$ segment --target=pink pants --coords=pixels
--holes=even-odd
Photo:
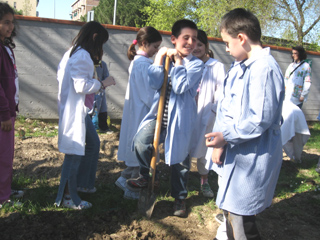
[[[9,199],[11,194],[12,172],[13,168],[14,146],[14,126],[15,118],[11,118],[12,122],[12,130],[8,132],[6,132],[1,130],[1,122],[0,125],[0,204]]]

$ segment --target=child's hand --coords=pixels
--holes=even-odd
[[[166,47],[162,47],[158,50],[157,55],[164,56],[167,54],[168,48]]]
[[[224,139],[223,134],[220,132],[213,132],[205,135],[206,141],[206,145],[207,147],[222,148],[223,146],[227,144],[227,143]]]
[[[154,64],[155,65],[162,66],[165,55],[166,56],[168,48],[166,47],[161,47],[158,51],[155,57]]]
[[[212,162],[217,164],[220,165],[223,163],[220,159],[221,159],[221,155],[223,154],[224,148],[214,148],[212,154]]]
[[[105,88],[109,86],[114,85],[116,84],[114,78],[111,76],[110,76],[105,79],[106,80],[101,81],[103,85]]]
[[[9,120],[5,121],[1,121],[1,130],[7,132],[12,130],[12,122],[10,118]]]
[[[167,54],[172,62],[175,62],[175,65],[182,65],[182,59],[177,50],[175,49],[168,49]]]

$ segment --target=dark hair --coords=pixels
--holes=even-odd
[[[14,17],[14,10],[6,3],[0,2],[0,19],[1,21],[4,16],[4,15],[8,14],[12,14]],[[13,37],[17,36],[16,35],[16,29],[15,26],[12,32],[10,37],[6,37],[4,40],[3,44],[12,48],[12,49],[15,48],[15,45],[13,41]]]
[[[236,38],[239,33],[243,33],[247,35],[251,41],[256,42],[260,42],[261,45],[261,43],[260,38],[261,40],[261,29],[259,21],[257,17],[252,13],[250,11],[243,8],[237,8],[232,10],[223,16],[221,22],[220,27],[220,31],[225,30],[231,37]]]
[[[149,44],[154,43],[160,41],[162,41],[162,37],[160,33],[154,28],[150,26],[148,26],[141,28],[138,32],[135,40],[136,40],[138,45],[141,46],[143,45],[143,42],[147,42]],[[133,60],[136,53],[135,44],[132,43],[129,47],[127,54],[129,60]]]
[[[214,58],[214,54],[212,50],[210,49],[209,48],[207,53],[210,58]]]
[[[109,36],[108,32],[100,23],[93,21],[91,21],[82,26],[82,27],[79,32],[72,42],[73,46],[72,51],[71,49],[70,58],[77,50],[79,46],[87,51],[88,51],[94,63],[96,64],[102,59],[103,49],[103,44],[108,40]],[[94,37],[95,33],[97,35]]]
[[[205,45],[206,49],[206,53],[208,53],[209,48],[209,44],[206,32],[202,30],[198,30],[197,39]]]
[[[193,21],[185,19],[182,19],[177,21],[173,24],[172,31],[172,35],[178,38],[181,33],[181,30],[184,28],[190,28],[196,30],[198,30],[197,26]]]
[[[306,59],[307,57],[307,55],[305,49],[301,46],[296,46],[291,48],[293,49],[291,50],[295,50],[298,51],[298,59],[301,61]]]

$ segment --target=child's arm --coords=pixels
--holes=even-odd
[[[309,92],[311,85],[311,69],[308,63],[308,67],[305,73],[304,77],[303,90],[300,97],[300,102],[303,102],[304,101],[304,97],[309,94]]]
[[[223,148],[214,148],[212,154],[212,159],[211,159],[213,163],[215,163],[219,165],[220,165],[224,162],[221,161],[221,157],[223,153],[226,150]]]
[[[74,82],[74,86],[75,90],[77,93],[88,94],[94,93],[98,91],[101,87],[101,83],[96,79],[92,78],[92,73],[94,72],[94,68],[93,63],[90,57],[90,55],[86,54],[81,54],[76,57],[71,65],[70,70],[70,75]]]
[[[107,86],[115,85],[116,84],[114,78],[111,76],[109,76],[104,80],[100,82],[102,83],[104,88],[109,87]]]
[[[225,145],[227,144],[222,133],[223,132],[212,132],[205,135],[206,141],[206,146],[208,147],[221,148]]]
[[[161,47],[157,53],[155,57],[154,63],[153,65],[159,66],[163,66],[164,59],[167,53],[168,49],[169,48],[164,47]]]
[[[102,73],[102,79],[99,79],[103,85],[103,88],[105,88],[109,86],[114,85],[116,84],[114,78],[111,76],[109,76],[109,72],[106,64],[103,60],[101,63]]]
[[[161,47],[155,57],[154,63],[148,67],[148,77],[149,84],[152,89],[156,90],[160,89],[163,83],[164,77],[164,68],[163,66],[165,57],[168,49],[165,47]]]
[[[11,131],[12,129],[12,122],[10,118],[9,120],[3,121],[1,121],[1,130],[4,131]]]
[[[5,94],[5,90],[3,89],[1,83],[0,85],[0,113],[1,129],[4,131],[8,131],[12,130],[12,125],[9,108],[9,104],[8,99]]]
[[[193,60],[184,65],[179,65],[175,64],[175,66],[171,71],[172,90],[177,94],[182,94],[186,92],[191,89],[194,89],[194,97],[195,97],[198,86],[201,79],[204,65],[202,61],[200,60]]]
[[[272,124],[276,124],[275,114],[279,111],[280,102],[283,89],[283,79],[280,68],[274,62],[264,59],[256,63],[246,70],[247,75],[244,75],[244,84],[242,92],[241,105],[235,103],[229,107],[227,114],[223,113],[223,117],[219,122],[218,130],[222,132],[224,139],[230,144],[234,145],[242,143],[261,136]],[[233,116],[233,112],[237,112],[239,107],[241,107],[241,115],[235,120]]]
[[[176,49],[168,49],[167,52],[167,54],[172,62],[175,62],[175,66],[178,66],[183,65],[183,62],[181,57]]]

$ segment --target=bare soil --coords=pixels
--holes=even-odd
[[[7,213],[0,218],[0,239],[143,239],[198,239],[205,240],[214,239],[219,224],[215,221],[214,216],[221,211],[206,204],[209,201],[199,194],[194,194],[187,199],[188,216],[184,218],[172,217],[172,201],[165,199],[157,202],[151,220],[146,219],[140,216],[136,210],[130,211],[124,208],[117,208],[117,200],[107,206],[103,205],[94,205],[92,211],[88,213],[84,211],[64,211],[59,209],[44,211],[29,215],[16,212]],[[290,199],[283,200],[275,198],[272,206],[257,217],[258,226],[263,239],[319,239],[320,213],[320,193],[305,192],[307,193],[293,195]],[[54,191],[47,196],[49,205],[53,205],[61,171],[64,155],[57,150],[57,137],[38,137],[28,138],[23,140],[17,137],[16,141],[14,167],[14,174],[41,179],[46,179]],[[98,196],[105,191],[103,187],[106,183],[111,184],[108,194],[122,195],[121,191],[113,184],[125,167],[123,163],[117,161],[117,152],[119,132],[117,131],[111,134],[99,134],[101,142],[100,156],[96,180],[98,191],[94,194]],[[199,176],[194,162],[190,174],[190,182],[199,182]],[[296,171],[296,165],[286,160],[281,168],[291,171]],[[170,169],[164,164],[160,162],[159,167],[163,176],[168,177]],[[318,157],[316,152],[303,152],[303,159],[310,158],[314,159]],[[22,201],[26,202],[32,195],[34,190],[30,189],[26,193]],[[127,204],[135,205],[138,201],[125,200]],[[216,183],[212,183],[214,190],[217,190]],[[211,175],[210,179],[214,182],[216,178]],[[195,186],[191,191],[199,191]]]

